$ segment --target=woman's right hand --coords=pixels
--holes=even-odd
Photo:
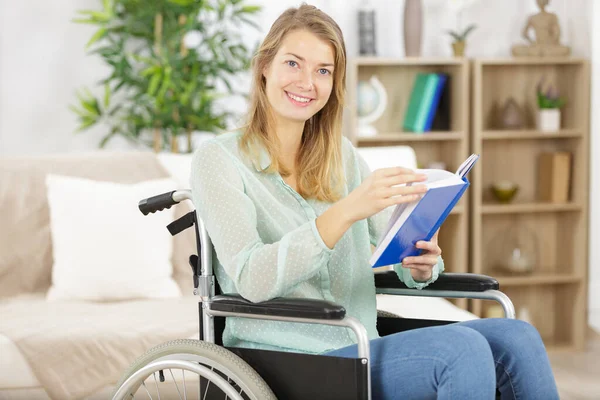
[[[363,181],[360,186],[353,190],[348,196],[341,200],[345,209],[345,213],[350,219],[352,223],[369,217],[377,213],[390,206],[414,201],[420,198],[427,190],[426,185],[413,183],[424,182],[427,178],[425,174],[417,173],[413,170],[401,167],[391,167],[376,170]]]

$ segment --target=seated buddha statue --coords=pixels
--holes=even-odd
[[[556,14],[545,11],[550,0],[537,0],[537,4],[540,8],[540,12],[534,15],[530,16],[521,34],[529,44],[523,45],[516,45],[512,47],[512,52],[513,56],[526,56],[530,57],[541,56],[568,56],[570,53],[570,48],[560,44],[560,28],[558,19]],[[529,35],[532,29],[535,35],[534,39]]]

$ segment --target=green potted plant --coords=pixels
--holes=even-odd
[[[241,94],[234,89],[230,79],[249,68],[252,52],[244,43],[239,32],[243,26],[258,27],[252,18],[261,8],[257,6],[246,5],[243,0],[157,0],[153,1],[129,0],[102,0],[100,10],[81,10],[74,22],[95,25],[97,29],[85,47],[103,60],[110,68],[110,74],[98,83],[104,87],[102,96],[96,96],[87,88],[77,93],[79,104],[70,108],[77,114],[80,124],[79,131],[101,123],[108,126],[107,133],[100,143],[101,147],[118,134],[132,141],[153,147],[156,152],[169,147],[176,153],[179,149],[178,137],[187,137],[187,151],[192,152],[192,132],[198,131],[215,133],[225,128],[227,119],[234,116],[216,107],[216,101],[223,96]]]
[[[449,30],[448,33],[454,40],[452,45],[454,56],[459,57],[463,57],[465,49],[467,36],[476,28],[476,24],[471,24],[462,31],[454,30]]]
[[[561,97],[558,89],[553,85],[549,85],[545,87],[543,86],[544,79],[542,78],[536,87],[537,108],[537,116],[536,121],[537,129],[542,132],[556,132],[560,130],[561,122],[561,108],[565,105],[566,101],[565,98]]]

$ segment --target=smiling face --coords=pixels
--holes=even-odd
[[[286,35],[271,63],[263,72],[266,82],[266,92],[269,103],[278,119],[304,123],[324,107],[330,97],[333,86],[334,60],[334,51],[331,45],[314,34],[304,30],[297,30]]]

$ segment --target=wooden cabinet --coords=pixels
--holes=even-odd
[[[518,317],[527,315],[531,323],[538,329],[548,348],[583,348],[586,321],[586,293],[588,261],[589,131],[590,82],[588,61],[580,59],[512,59],[474,60],[472,64],[471,150],[481,154],[480,163],[471,173],[471,246],[470,271],[497,277],[501,288],[513,301]],[[541,81],[544,86],[553,85],[567,101],[561,112],[561,126],[557,132],[540,132],[536,126],[537,101],[536,88]],[[557,170],[548,166],[548,154],[569,155],[569,168],[565,169],[564,156],[557,164],[568,177],[568,190],[565,201],[548,202],[542,188]],[[523,126],[510,129],[503,128],[503,113],[509,98],[516,103],[522,116]],[[509,181],[518,184],[518,192],[510,203],[502,203],[494,196],[493,187],[499,181]],[[485,318],[492,302],[472,300],[471,311]],[[533,267],[530,273],[518,272],[510,264],[520,257]],[[564,176],[559,175],[560,181],[564,185]]]
[[[419,167],[426,167],[433,162],[443,162],[447,169],[454,172],[469,155],[469,61],[459,59],[430,59],[412,58],[392,59],[376,58],[355,58],[349,61],[347,83],[348,94],[344,128],[344,134],[358,147],[410,145],[415,151]],[[419,72],[442,73],[447,74],[450,98],[450,119],[449,130],[420,133],[404,132],[402,128],[405,112],[416,76]],[[464,196],[447,219],[439,234],[439,242],[448,272],[468,272],[468,225],[469,217],[468,196]],[[384,113],[373,125],[377,130],[377,135],[370,137],[361,137],[358,130],[357,99],[357,88],[359,81],[368,81],[374,74],[386,89],[388,103]],[[466,310],[469,302],[465,299],[453,299],[452,303]]]
[[[357,147],[407,145],[414,148],[420,167],[426,167],[432,162],[443,162],[451,172],[472,152],[482,156],[469,175],[471,187],[440,230],[440,243],[448,271],[481,273],[497,278],[501,288],[513,301],[518,316],[527,316],[540,332],[549,349],[579,349],[583,348],[586,323],[588,254],[589,141],[590,83],[589,62],[584,59],[465,59],[459,58],[437,59],[409,58],[393,59],[375,58],[351,58],[348,65],[347,88],[347,110],[344,117],[344,133]],[[402,124],[415,77],[418,72],[446,73],[449,77],[450,99],[450,125],[448,130],[419,133],[403,132]],[[359,81],[368,81],[375,74],[386,89],[388,104],[384,114],[373,124],[378,133],[371,137],[361,137],[358,130],[357,89]],[[536,129],[537,98],[536,88],[542,77],[545,85],[553,83],[567,102],[561,111],[561,126],[557,132],[541,132]],[[541,182],[548,182],[548,162],[542,159],[549,154],[569,154],[567,201],[551,202],[540,191]],[[508,272],[506,261],[515,249],[521,249],[534,268],[528,273]],[[493,195],[492,185],[501,181],[513,181],[520,188],[510,203],[502,203]],[[482,317],[492,315],[495,303],[481,300],[450,300]],[[523,125],[506,129],[505,106],[510,99],[519,107]]]

